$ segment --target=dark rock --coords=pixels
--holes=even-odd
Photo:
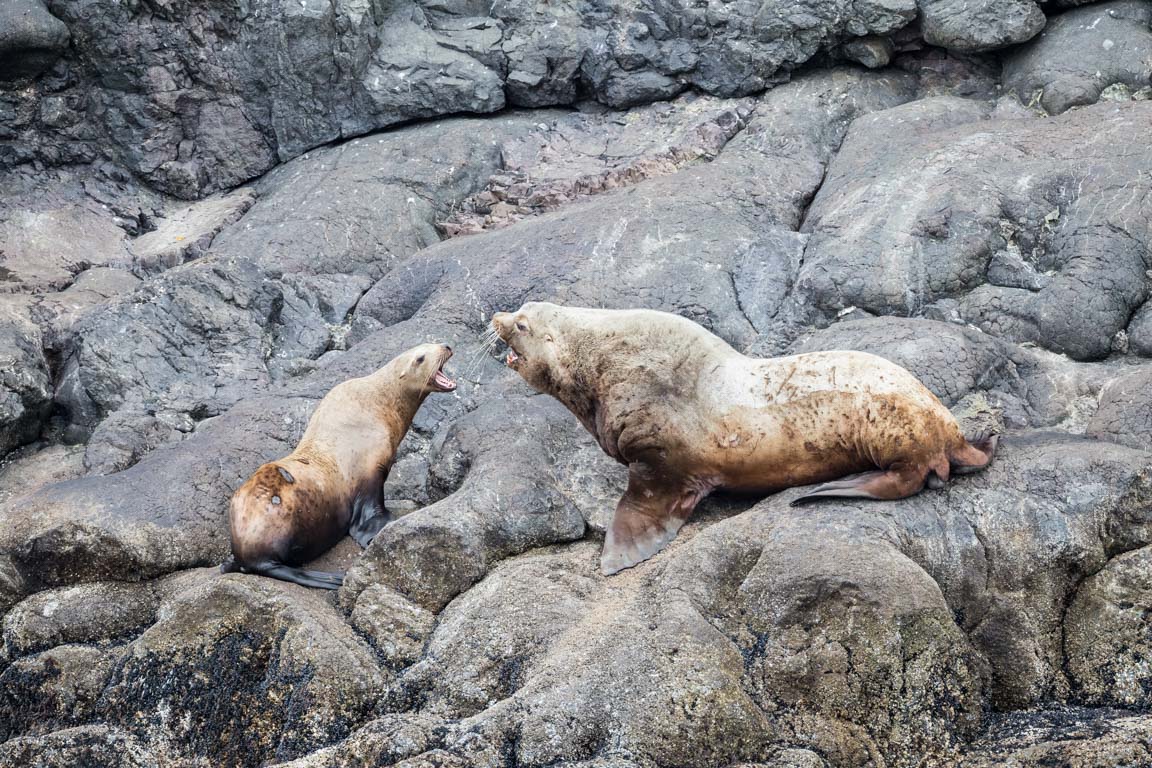
[[[1064,768],[1125,768],[1146,764],[1152,759],[1149,740],[1152,735],[1152,719],[1147,715],[1112,709],[1090,709],[1062,706],[1055,706],[1033,712],[1007,713],[996,717],[987,734],[980,739],[960,764],[961,768],[998,768],[1006,764],[1033,767],[1058,765]]]
[[[1135,92],[1152,87],[1152,5],[1144,0],[1116,0],[1069,11],[1054,18],[1037,39],[1006,56],[1004,66],[1004,85],[1026,102],[1036,100],[1052,115],[1063,112],[1071,107],[1095,103],[1108,86],[1118,86]]]
[[[26,317],[13,302],[0,303],[0,458],[14,449],[36,439],[48,414],[51,400],[51,382],[47,362],[43,354],[40,329]]]
[[[49,68],[66,51],[69,41],[69,32],[66,25],[50,13],[40,0],[9,0],[0,7],[0,82],[18,80],[35,76]]]
[[[1045,15],[1033,0],[996,0],[992,2],[970,3],[960,0],[923,0],[920,4],[922,34],[926,42],[956,51],[971,53],[996,49],[1024,42],[1034,37],[1045,27]]]

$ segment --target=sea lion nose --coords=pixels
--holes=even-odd
[[[494,327],[498,330],[503,330],[508,323],[509,313],[505,312],[497,312],[492,317],[491,321]]]

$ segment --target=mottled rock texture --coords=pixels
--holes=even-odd
[[[788,4],[359,2],[213,4],[7,1],[0,19],[0,766],[568,767],[572,768],[1129,767],[1151,762],[1152,314],[1150,106],[1146,100],[1148,3],[1077,4],[808,1]],[[901,502],[789,506],[798,489],[760,498],[709,497],[665,552],[613,578],[598,573],[598,549],[626,477],[561,404],[532,392],[480,340],[490,314],[530,300],[668,310],[695,320],[752,356],[853,348],[881,355],[911,370],[974,432],[994,424],[1005,433],[991,468]],[[290,451],[323,393],[420,341],[451,342],[459,390],[424,403],[383,488],[395,519],[364,551],[345,541],[317,567],[348,569],[336,595],[214,568],[226,555],[228,497],[259,464]]]

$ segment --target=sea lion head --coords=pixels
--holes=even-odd
[[[515,312],[499,312],[494,314],[491,321],[493,331],[510,347],[504,362],[538,391],[556,394],[565,371],[569,369],[567,358],[573,341],[573,324],[566,315],[564,308],[546,302],[528,302]]]
[[[453,355],[452,347],[442,343],[427,343],[412,348],[393,359],[391,363],[397,372],[397,377],[416,394],[421,397],[433,392],[450,392],[456,390],[457,383],[443,372],[444,365]]]

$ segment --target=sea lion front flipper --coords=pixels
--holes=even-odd
[[[349,534],[362,548],[366,548],[379,531],[391,521],[391,516],[384,506],[378,495],[365,495],[356,497],[353,506],[353,514],[349,530]]]
[[[672,540],[691,513],[702,494],[685,492],[678,487],[665,485],[653,478],[653,472],[634,463],[630,468],[628,488],[621,498],[607,531],[601,558],[601,570],[604,575],[611,575],[642,562],[658,552]]]
[[[820,485],[813,490],[793,500],[790,505],[797,506],[816,499],[828,497],[843,498],[865,498],[881,500],[893,500],[915,495],[924,487],[928,474],[928,469],[922,466],[906,464],[895,464],[887,470],[878,470],[861,473]]]

